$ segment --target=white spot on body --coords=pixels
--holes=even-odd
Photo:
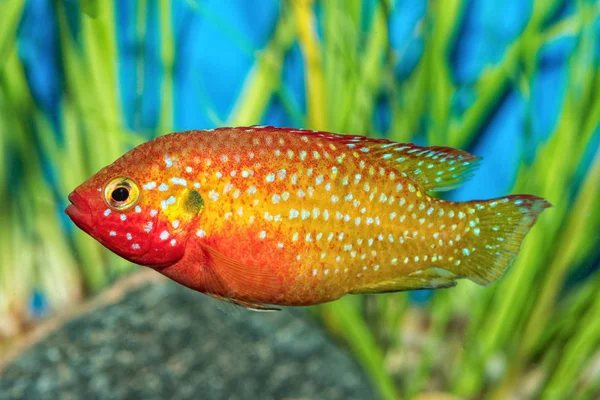
[[[145,224],[144,231],[148,233],[152,230],[153,224],[153,222],[148,222],[146,226]]]
[[[162,241],[163,239],[163,241],[168,239],[170,235],[168,231],[165,230],[161,232],[159,236]]]
[[[185,179],[176,177],[173,177],[171,180],[172,183],[176,185],[180,185],[186,187],[187,187],[187,182]]]

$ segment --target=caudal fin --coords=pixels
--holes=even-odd
[[[505,272],[518,254],[523,240],[536,221],[539,214],[551,205],[544,199],[533,195],[514,195],[487,201],[477,201],[465,203],[471,209],[470,231],[465,234],[462,248],[459,254],[460,262],[456,269],[458,273],[481,285],[487,285],[499,279]]]

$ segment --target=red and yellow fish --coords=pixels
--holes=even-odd
[[[452,189],[472,175],[480,159],[468,153],[448,147],[422,147],[379,139],[312,131],[255,126],[174,133],[140,145],[94,175],[70,194],[66,212],[74,223],[113,252],[137,264],[148,266],[189,288],[248,307],[262,309],[275,305],[309,305],[335,300],[348,293],[374,293],[454,286],[460,277],[485,285],[501,277],[517,254],[522,241],[540,213],[550,205],[544,199],[529,195],[515,195],[490,200],[454,202],[433,198],[427,193]]]

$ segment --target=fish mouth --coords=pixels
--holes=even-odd
[[[80,195],[74,191],[68,196],[68,200],[73,204],[67,206],[65,212],[74,223],[81,229],[88,232],[93,225],[92,221],[91,210],[88,204],[81,195]]]

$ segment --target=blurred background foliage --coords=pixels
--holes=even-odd
[[[513,191],[546,197],[555,207],[544,213],[525,242],[520,256],[504,278],[486,289],[465,281],[452,290],[370,296],[353,296],[310,310],[350,349],[371,377],[383,398],[411,397],[434,390],[468,398],[596,398],[600,393],[600,79],[600,3],[592,0],[318,0],[139,0],[117,1],[79,0],[0,0],[0,262],[0,356],[21,333],[49,314],[56,313],[93,294],[134,267],[110,253],[70,223],[62,212],[70,190],[135,145],[170,131],[261,123],[387,137],[394,140],[459,147],[486,158],[474,179],[446,197],[461,200],[499,196]]]

